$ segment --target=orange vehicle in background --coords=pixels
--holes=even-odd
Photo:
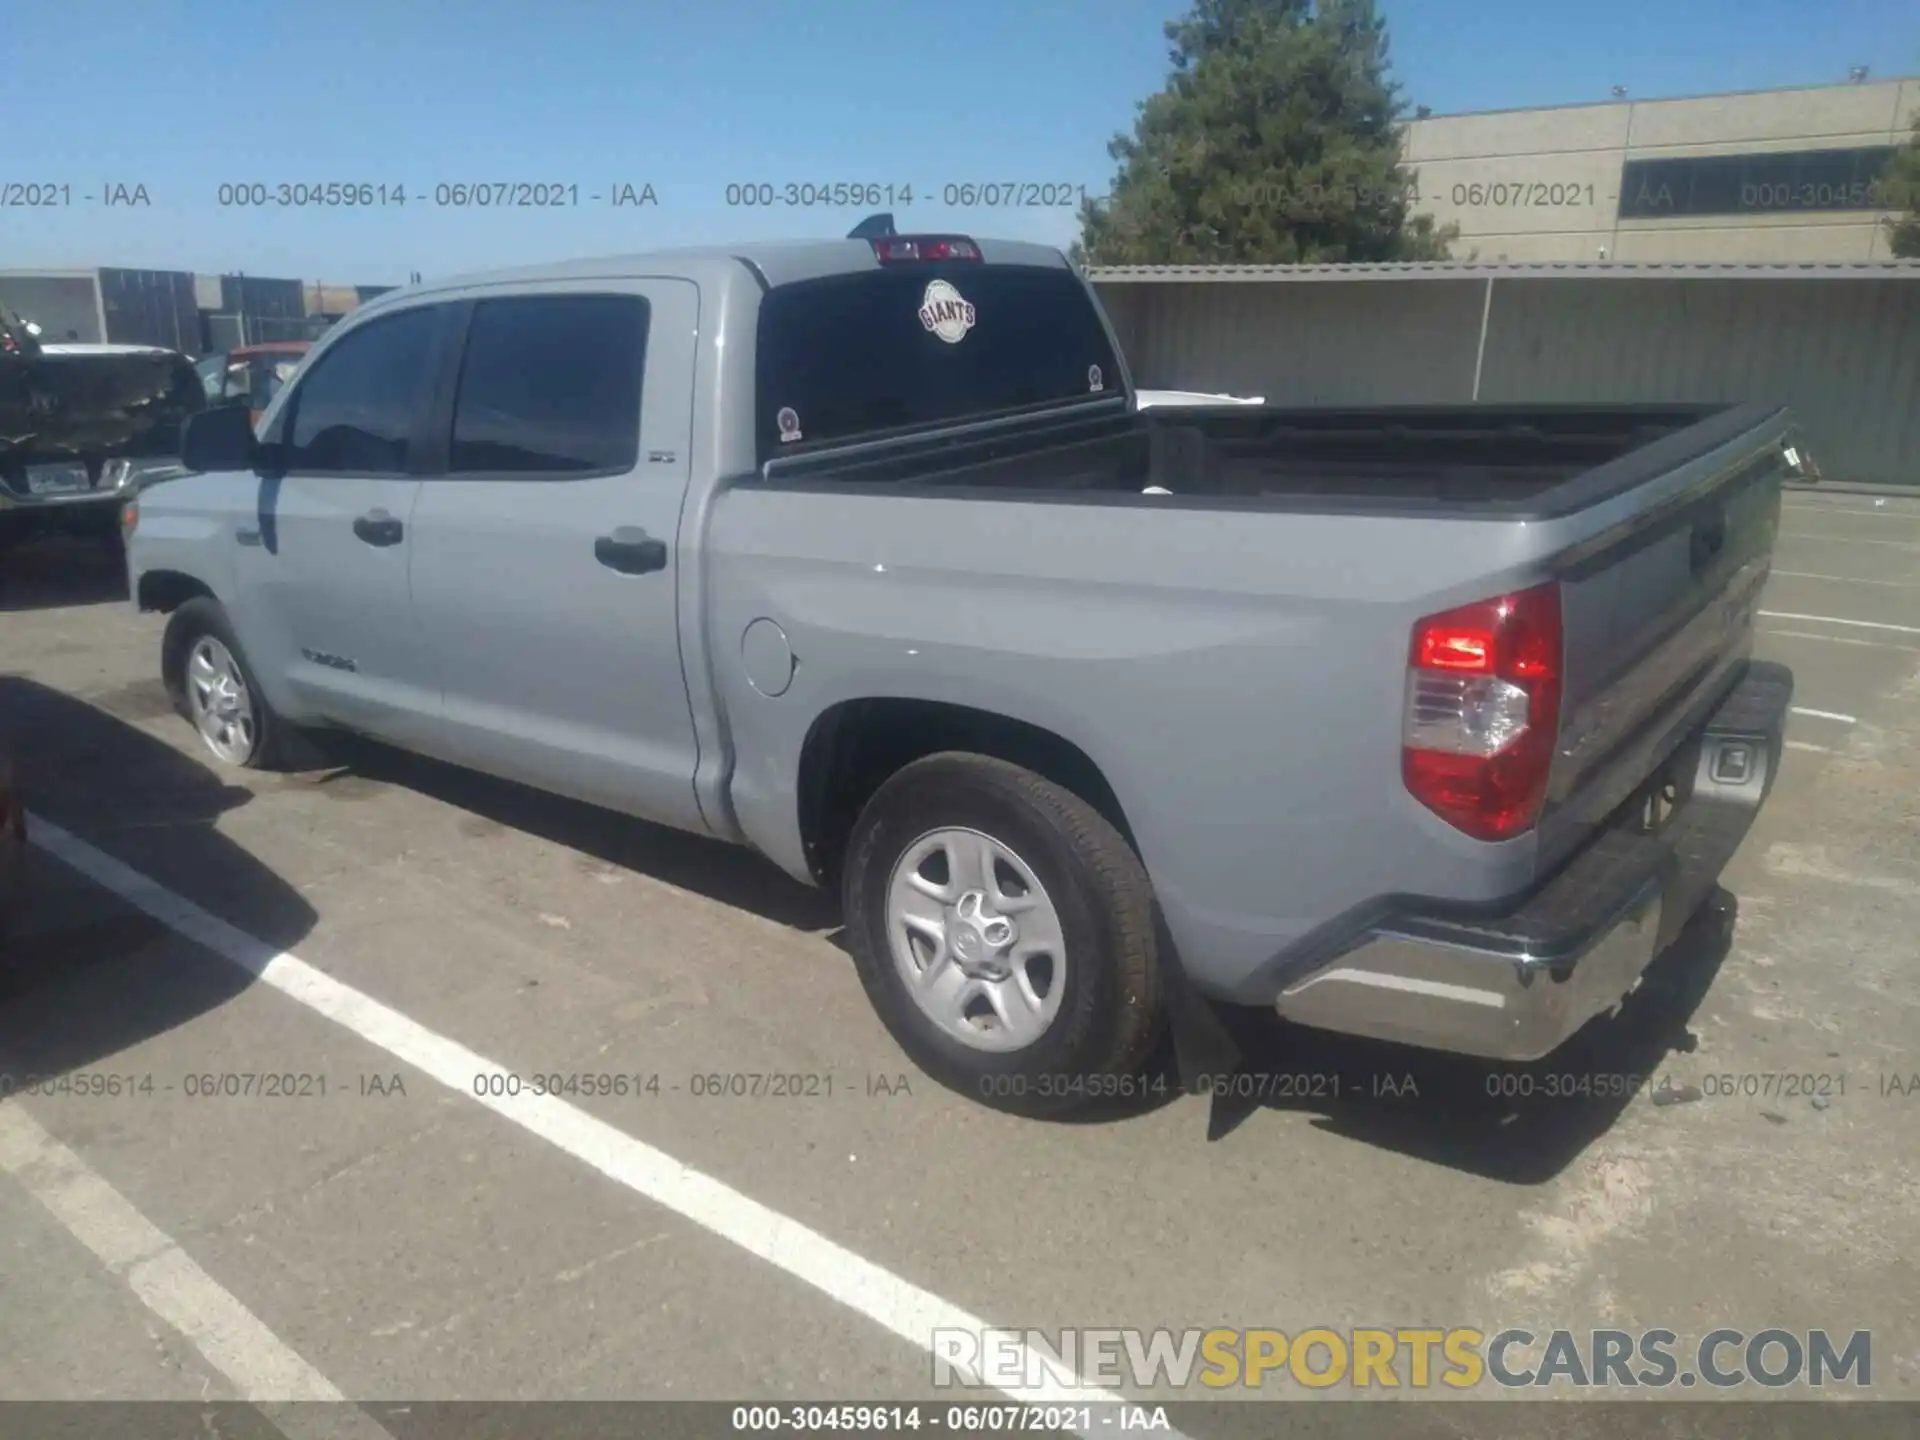
[[[256,425],[268,404],[311,348],[312,341],[263,342],[209,355],[195,364],[210,408],[246,403]]]

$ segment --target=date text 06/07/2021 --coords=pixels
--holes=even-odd
[[[473,209],[576,209],[584,204],[620,208],[657,208],[661,202],[654,184],[643,180],[611,180],[585,185],[573,180],[480,180],[440,182],[427,186],[367,181],[233,181],[217,185],[214,202],[222,209],[401,209],[410,203],[434,208]]]
[[[725,184],[723,202],[731,208],[852,208],[875,210],[908,207],[918,201],[960,209],[987,208],[1077,208],[1090,197],[1085,185],[1065,180],[985,180],[925,185],[844,181],[798,182],[742,181]]]
[[[677,1075],[643,1071],[617,1072],[477,1071],[470,1081],[471,1095],[481,1099],[556,1098],[568,1100],[650,1098],[682,1096],[698,1100],[818,1100],[913,1097],[913,1078],[901,1071],[846,1074],[776,1071],[700,1071]],[[399,1072],[354,1073],[230,1070],[170,1075],[128,1071],[74,1071],[44,1074],[0,1072],[0,1101],[16,1096],[126,1100],[153,1098],[295,1100],[359,1097],[384,1098],[409,1095],[406,1077]]]
[[[926,1429],[964,1435],[1089,1433],[1112,1431],[1172,1431],[1165,1406],[1124,1402],[1041,1404],[1021,1402],[993,1402],[944,1405],[911,1403],[841,1404],[751,1404],[731,1406],[730,1427],[733,1432],[780,1432],[801,1434],[914,1432]]]
[[[1670,1074],[1614,1074],[1493,1069],[1483,1077],[1485,1095],[1499,1100],[1630,1100],[1646,1089],[1658,1105],[1678,1099],[1811,1100],[1818,1108],[1849,1097],[1889,1100],[1920,1099],[1920,1070],[1855,1075],[1844,1071],[1711,1072],[1680,1086]],[[903,1072],[836,1075],[830,1072],[708,1071],[668,1077],[659,1072],[476,1072],[470,1084],[476,1098],[555,1097],[569,1099],[656,1098],[675,1094],[697,1099],[825,1099],[913,1097],[912,1077]],[[990,1077],[977,1087],[984,1099],[1064,1094],[1137,1101],[1165,1100],[1177,1094],[1275,1102],[1338,1103],[1422,1100],[1421,1080],[1412,1072],[1343,1075],[1338,1071],[1277,1073],[1243,1070],[1177,1082],[1157,1073],[1128,1076],[1043,1075]],[[17,1095],[113,1099],[176,1095],[191,1099],[290,1099],[407,1096],[406,1078],[397,1072],[341,1074],[263,1070],[189,1073],[169,1078],[148,1072],[78,1071],[45,1074],[0,1072],[0,1100]]]
[[[438,208],[481,209],[575,209],[587,205],[656,208],[661,204],[659,191],[650,181],[614,180],[584,186],[575,180],[547,180],[438,182],[430,186],[370,181],[230,181],[215,186],[214,202],[222,209],[293,209],[306,208],[392,210],[412,204]],[[987,180],[943,183],[935,186],[873,182],[731,182],[723,186],[721,198],[729,208],[818,208],[871,210],[909,207],[918,200],[958,209],[1077,208],[1090,198],[1086,185],[1070,181]]]

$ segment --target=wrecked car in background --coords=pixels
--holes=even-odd
[[[143,484],[178,473],[179,429],[187,417],[206,408],[205,394],[190,359],[175,351],[143,345],[40,344],[31,326],[9,317],[6,323],[7,346],[0,350],[0,556],[23,540],[50,533],[94,537],[111,546],[119,545],[119,503]]]
[[[30,357],[39,353],[39,327],[24,319],[0,303],[0,357]]]

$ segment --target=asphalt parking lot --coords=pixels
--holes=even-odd
[[[1341,1076],[1339,1100],[1178,1098],[1092,1123],[1049,1125],[1006,1117],[931,1086],[903,1059],[872,1014],[836,937],[833,905],[750,856],[371,747],[343,746],[326,769],[289,775],[215,773],[158,685],[159,617],[136,616],[96,556],[52,547],[18,556],[0,599],[0,710],[11,716],[38,841],[30,856],[32,897],[0,976],[0,1306],[0,1397],[46,1399],[936,1399],[925,1338],[931,1327],[1480,1327],[1872,1332],[1872,1395],[1920,1400],[1920,1018],[1920,499],[1791,493],[1758,648],[1798,677],[1789,753],[1774,797],[1725,880],[1724,904],[1684,935],[1634,1002],[1516,1082],[1508,1073],[1273,1028],[1274,1068]],[[507,1073],[616,1076],[560,1106],[502,1094]],[[1661,1079],[1615,1098],[1548,1096],[1545,1076],[1576,1071]],[[797,1098],[729,1093],[738,1074],[810,1077]],[[83,1081],[24,1092],[34,1075]],[[1276,1375],[1265,1394],[1305,1397]]]

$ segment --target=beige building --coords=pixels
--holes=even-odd
[[[1879,177],[1893,148],[1907,140],[1920,107],[1920,76],[1813,88],[1436,116],[1409,122],[1405,157],[1418,176],[1419,210],[1461,227],[1454,257],[1487,261],[1757,262],[1864,261],[1889,257]]]

